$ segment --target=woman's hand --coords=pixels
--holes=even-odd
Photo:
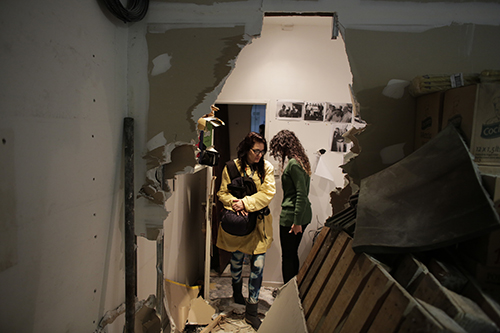
[[[243,201],[239,199],[234,199],[236,200],[233,200],[232,208],[236,213],[240,213],[244,216],[247,216],[248,214],[245,209],[245,207]]]
[[[293,233],[292,232],[296,235],[299,233],[302,233],[302,227],[301,225],[297,225],[293,224],[290,229],[289,233]]]

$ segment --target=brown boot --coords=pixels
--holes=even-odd
[[[247,301],[246,304],[245,321],[251,325],[256,331],[258,330],[261,324],[261,321],[258,316],[258,310],[257,312],[258,307],[258,303],[252,304]]]

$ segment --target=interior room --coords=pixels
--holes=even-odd
[[[0,106],[1,159],[0,186],[0,285],[1,295],[0,330],[7,332],[132,332],[135,324],[145,324],[144,317],[137,319],[136,307],[152,316],[149,323],[166,332],[180,332],[193,305],[182,303],[176,291],[207,298],[216,276],[230,277],[216,246],[218,215],[216,194],[224,162],[235,157],[235,146],[248,131],[260,131],[268,141],[283,128],[295,131],[305,149],[312,166],[310,198],[313,215],[299,248],[301,271],[294,283],[283,286],[278,228],[282,197],[280,164],[267,154],[265,158],[273,164],[277,191],[270,205],[274,228],[273,242],[267,253],[262,285],[275,291],[275,308],[261,314],[262,332],[273,331],[272,325],[284,325],[281,304],[290,297],[297,306],[291,310],[298,322],[287,320],[299,332],[311,331],[334,316],[346,327],[354,327],[347,313],[357,313],[359,305],[353,300],[345,304],[342,316],[329,315],[342,291],[320,294],[329,277],[339,273],[339,281],[353,280],[340,276],[341,264],[350,254],[360,265],[345,263],[345,270],[351,274],[365,261],[370,274],[362,277],[357,288],[368,281],[391,280],[377,290],[380,303],[359,297],[370,308],[359,332],[379,324],[373,310],[398,292],[409,300],[409,289],[422,290],[409,283],[404,291],[381,267],[363,254],[378,250],[343,232],[354,226],[339,228],[339,214],[357,209],[359,230],[363,230],[362,219],[371,220],[371,207],[363,193],[379,193],[369,181],[420,163],[407,163],[417,150],[420,99],[411,89],[415,78],[426,76],[460,77],[466,86],[500,69],[499,1],[440,1],[218,0],[139,1],[141,8],[121,16],[108,7],[112,0],[39,2],[6,0],[0,6],[1,77]],[[481,148],[467,141],[477,158],[474,163],[467,160],[467,175],[483,176],[484,188],[467,178],[467,192],[475,197],[487,195],[486,181],[492,181],[493,195],[477,206],[492,210],[498,162],[479,156]],[[198,164],[200,127],[206,140],[221,154],[217,166]],[[405,313],[433,313],[432,327],[444,327],[431,300],[417,302],[412,298]],[[481,220],[494,221],[459,241],[488,236],[500,224],[496,213]],[[488,300],[487,323],[482,326],[495,331],[490,321],[499,326],[500,310]],[[328,109],[352,108],[351,118],[326,118]],[[483,276],[499,277],[497,263],[487,261],[481,267]],[[496,251],[470,242],[467,252],[492,254]],[[279,110],[289,108],[304,108],[299,119]],[[392,190],[409,182],[397,179],[383,184]],[[455,330],[472,331],[455,318],[452,324]],[[487,283],[493,293],[500,289],[495,278]],[[454,142],[449,132],[431,134]],[[398,330],[411,322],[401,314]],[[338,257],[329,257],[327,249],[339,248]],[[334,142],[339,129],[346,144]],[[424,144],[430,155],[439,144]],[[214,325],[217,314],[200,326]],[[417,267],[417,262],[406,258],[408,267]],[[225,124],[209,121],[210,114]],[[229,139],[218,141],[225,130]],[[412,239],[403,238],[403,249]]]

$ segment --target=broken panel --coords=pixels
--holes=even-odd
[[[354,250],[375,253],[394,253],[422,251],[445,246],[478,236],[499,227],[500,223],[498,215],[494,210],[493,205],[481,183],[478,171],[465,144],[453,126],[447,126],[438,136],[404,159],[380,172],[362,180],[357,211],[357,221],[353,246]]]

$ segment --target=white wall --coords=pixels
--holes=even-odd
[[[11,266],[0,269],[0,332],[92,332],[106,308],[112,309],[124,301],[123,239],[122,123],[127,110],[126,89],[126,69],[127,30],[121,22],[107,18],[96,1],[58,0],[48,2],[5,0],[0,5],[0,116],[2,179],[0,186],[0,202],[11,204],[2,205],[0,215],[0,253],[3,259],[10,259]]]
[[[266,118],[266,137],[270,140],[280,129],[288,129],[295,132],[304,146],[314,171],[318,158],[317,151],[322,148],[329,150],[333,124],[299,121],[285,121],[276,119],[276,99],[282,99],[320,102],[351,103],[348,86],[351,82],[350,70],[342,39],[331,40],[331,18],[302,19],[293,18],[294,26],[292,31],[282,30],[281,24],[290,24],[292,19],[275,19],[265,18],[261,37],[256,39],[240,53],[233,71],[227,80],[218,98],[217,103],[241,103],[245,102],[260,103],[267,103]],[[328,152],[323,158],[327,158],[335,175],[335,182],[315,175],[311,179],[310,198],[313,210],[313,219],[305,234],[299,252],[303,262],[312,245],[313,230],[317,229],[332,213],[330,202],[330,192],[338,186],[344,187],[344,179],[339,167],[343,162],[343,153]],[[279,244],[279,218],[282,195],[280,178],[278,173],[276,177],[277,193],[271,204],[275,241],[267,254],[264,276],[265,282],[281,282],[281,252]],[[276,167],[279,171],[278,163],[268,156]]]

